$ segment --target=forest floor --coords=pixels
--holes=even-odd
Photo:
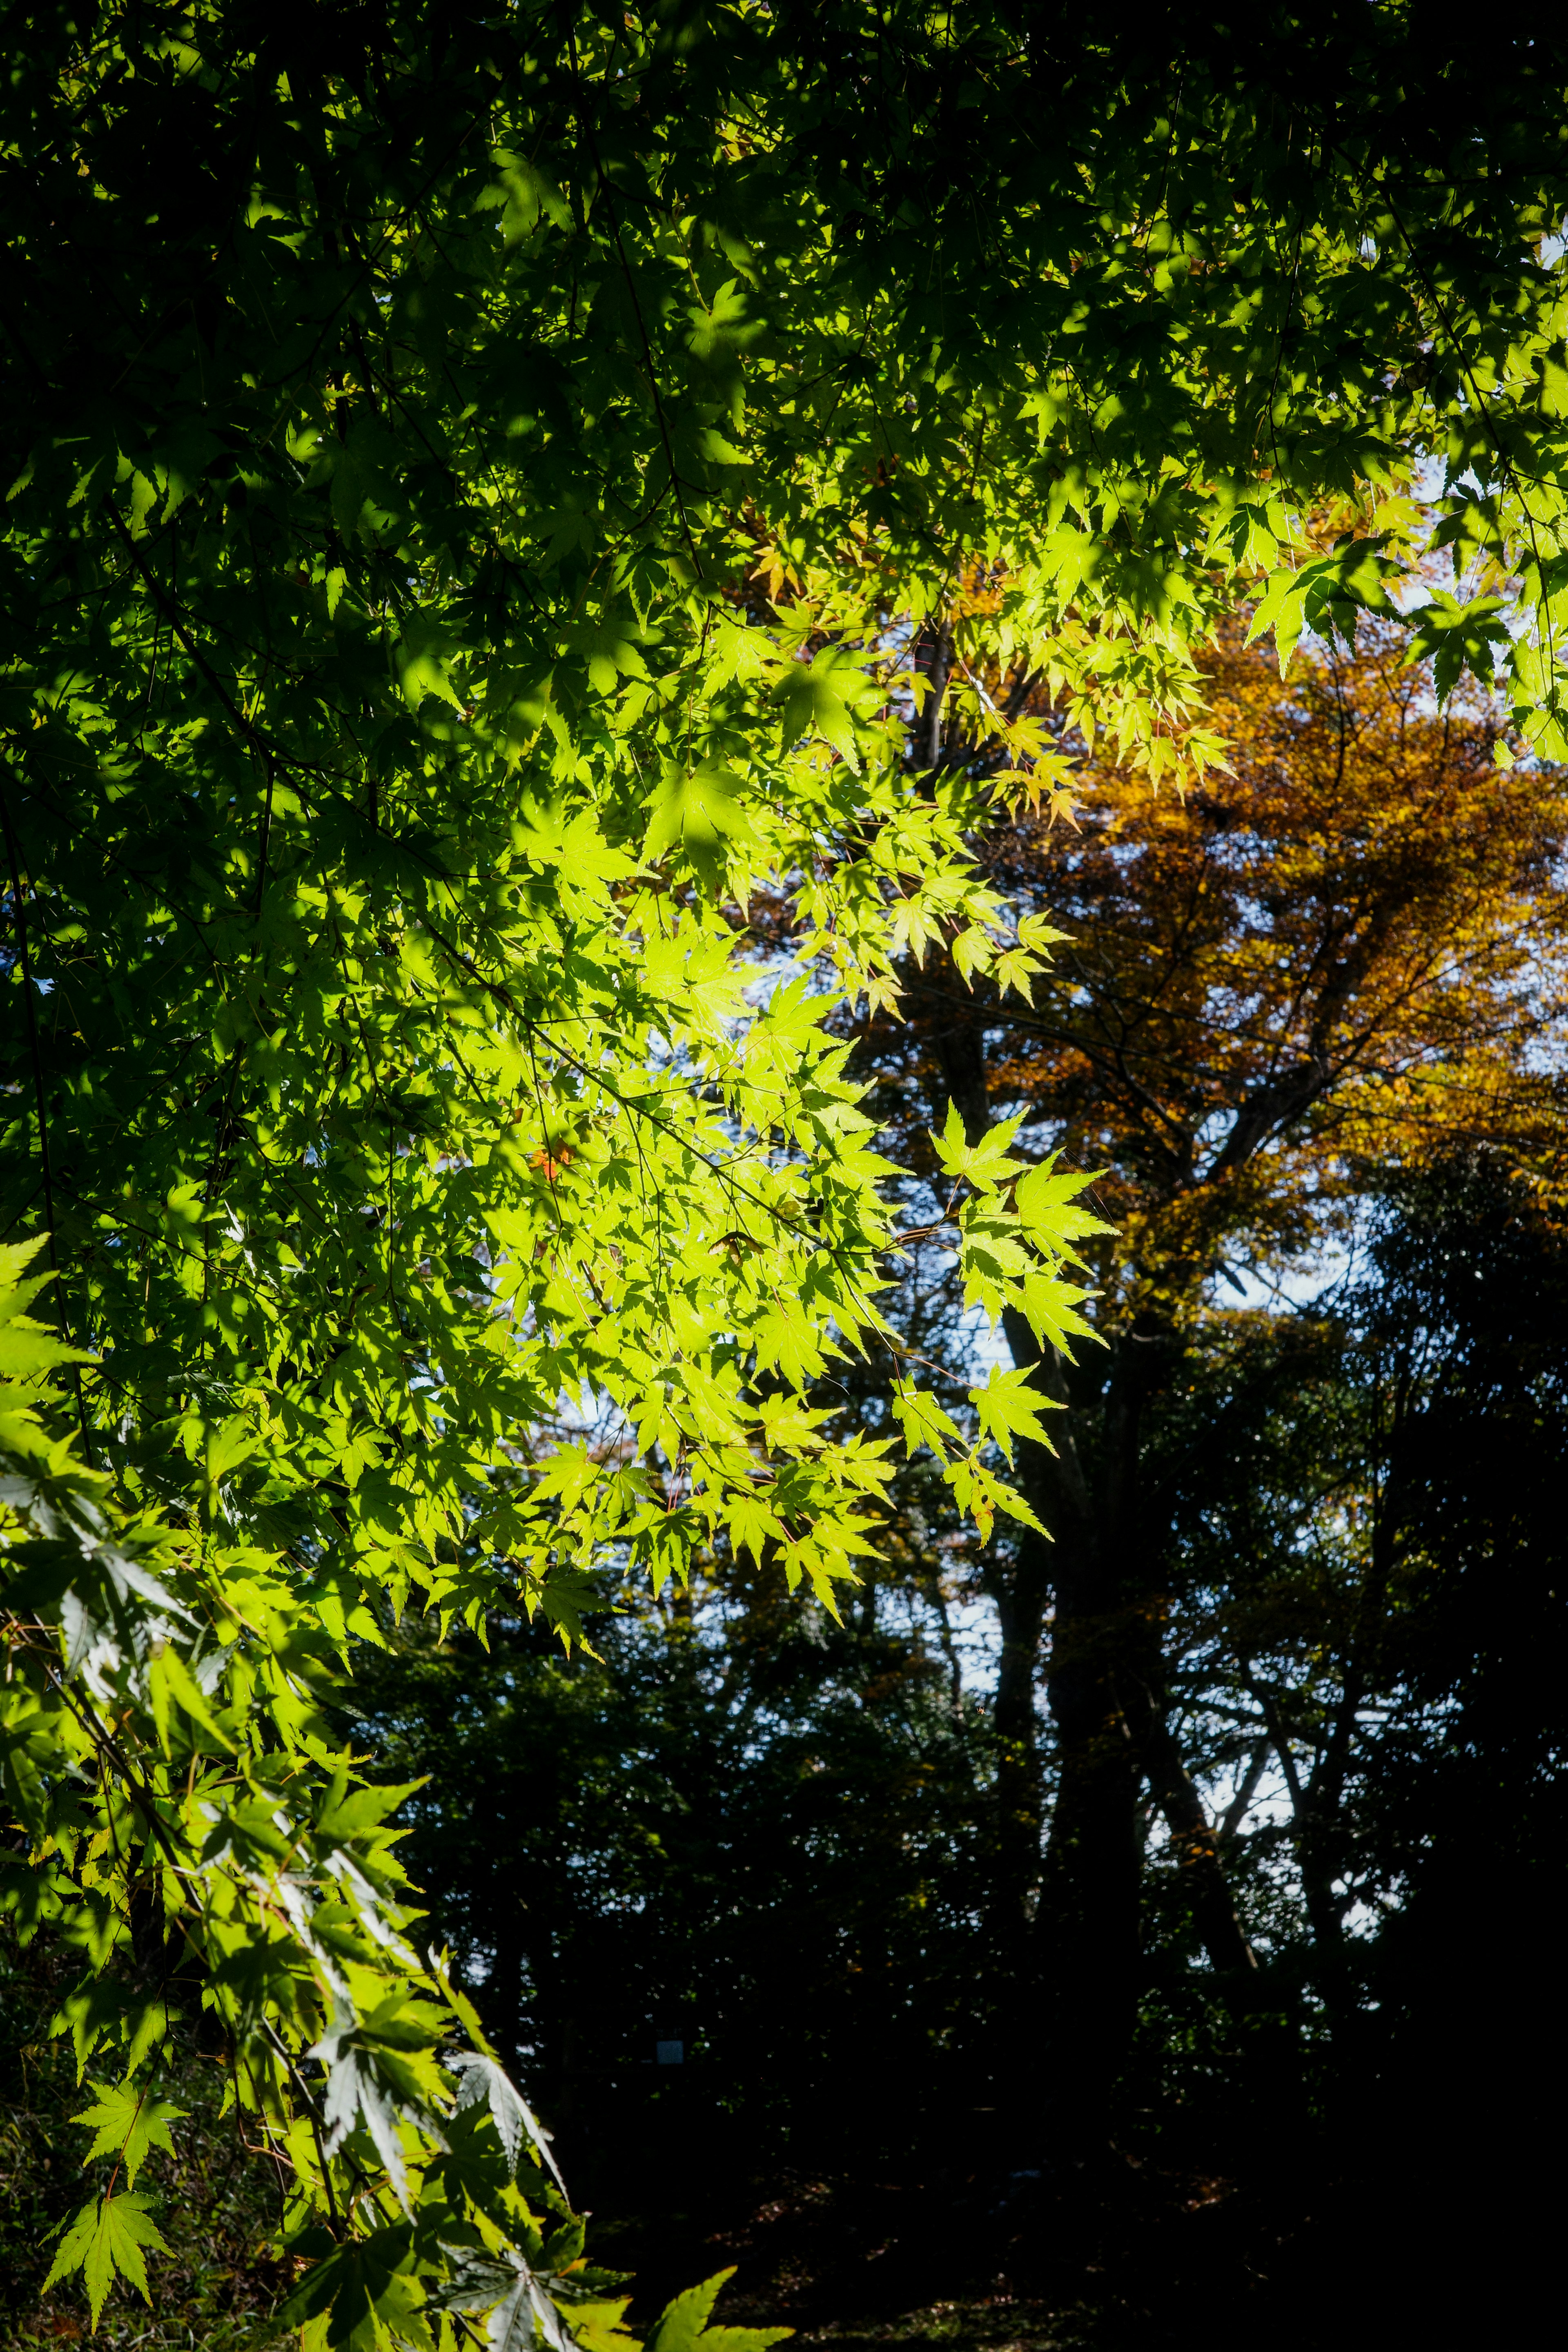
[[[1026,2173],[990,2180],[973,2175],[911,2182],[794,2178],[749,2202],[742,2194],[716,2228],[679,2214],[609,2228],[597,2240],[599,2259],[636,2271],[635,2318],[652,2319],[665,2293],[722,2267],[736,2269],[716,2315],[721,2323],[793,2326],[802,2344],[837,2352],[928,2344],[949,2352],[1154,2352],[1245,2333],[1277,2352],[1310,2352],[1345,2336],[1314,2333],[1300,2294],[1315,2269],[1313,2217],[1299,2195],[1262,2198],[1233,2180],[1111,2158],[1095,2173],[1054,2179]]]
[[[718,2323],[792,2326],[800,2347],[847,2352],[928,2345],[946,2352],[1183,2352],[1241,2343],[1287,2352],[1500,2352],[1540,2340],[1543,2294],[1556,2301],[1550,2172],[1530,2134],[1505,2148],[1463,2130],[1392,2139],[1372,2131],[1336,2165],[1322,2142],[1265,2148],[1237,2179],[1119,2155],[1065,2177],[960,2174],[920,2180],[796,2177],[749,2196],[740,2182],[718,2226],[679,2216],[605,2231],[599,2258],[637,2270],[633,2321],[651,2323],[667,2294],[731,2264],[736,2272],[715,2313]]]

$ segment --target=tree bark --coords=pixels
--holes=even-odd
[[[1152,1532],[1141,1523],[1139,1472],[1143,1412],[1175,1360],[1172,1337],[1157,1328],[1136,1328],[1113,1341],[1103,1371],[1089,1363],[1070,1368],[1053,1350],[1042,1354],[1023,1318],[1008,1317],[1007,1334],[1014,1357],[1065,1410],[1051,1420],[1056,1450],[1028,1446],[1020,1464],[1025,1492],[1054,1538],[1049,1553],[1054,1601],[1046,1690],[1057,1736],[1057,1786],[1035,1925],[1033,1977],[1039,1991],[1040,2116],[1051,2155],[1075,2159],[1092,2155],[1109,2137],[1112,2095],[1131,2043],[1142,1970],[1142,1793],[1146,1781],[1163,1806],[1188,1874],[1195,1924],[1217,1971],[1251,1974],[1255,1964],[1228,1894],[1217,1843],[1165,1716],[1164,1602],[1152,1564]]]
[[[1135,2015],[1141,1958],[1140,1893],[1142,1861],[1139,1808],[1142,1766],[1133,1732],[1116,1689],[1121,1630],[1113,1617],[1058,1610],[1047,1688],[1057,1733],[1058,1781],[1035,1930],[1046,2070],[1042,2119],[1051,2154],[1074,2158],[1093,2154],[1109,2136],[1110,2095],[1126,2058]]]
[[[998,1743],[996,1908],[1002,1938],[1017,1958],[1022,1956],[1024,1932],[1034,1913],[1040,1868],[1043,1825],[1043,1771],[1039,1750],[1037,1685],[1050,1589],[1048,1547],[1039,1537],[1026,1533],[1014,1561],[986,1573],[985,1589],[997,1611],[1000,1653],[993,1719]]]
[[[919,722],[921,765],[932,771],[942,763],[943,707],[952,662],[952,636],[951,625],[942,620],[921,632],[922,642],[916,647],[916,665],[930,679],[930,692]]]
[[[1140,1510],[1139,1465],[1144,1410],[1180,1355],[1176,1336],[1155,1321],[1135,1326],[1078,1367],[1038,1345],[1025,1318],[1010,1310],[1005,1329],[1013,1358],[1063,1410],[1050,1417],[1053,1445],[1021,1444],[1019,1480],[1049,1539],[1027,1533],[985,1573],[1002,1638],[994,1720],[999,1738],[996,1945],[1014,1992],[1002,2005],[1018,2119],[1038,2152],[1069,2161],[1092,2155],[1109,2137],[1112,2095],[1131,2043],[1142,1969],[1142,1788],[1149,1780],[1167,1815],[1192,1891],[1193,1916],[1214,1967],[1235,1980],[1256,1965],[1230,1898],[1217,1844],[1165,1717],[1164,1610]],[[951,1020],[932,1039],[948,1089],[973,1142],[984,1132],[990,1117],[983,1019],[978,1005],[972,1018]],[[1056,1736],[1056,1798],[1042,1856],[1043,1783],[1036,1683],[1048,1622],[1046,1693]]]

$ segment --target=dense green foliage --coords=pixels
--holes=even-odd
[[[577,2225],[545,2235],[511,2176],[533,2124],[438,1955],[417,1953],[385,1822],[397,1792],[363,1787],[327,1710],[335,1661],[411,1611],[479,1630],[495,1611],[542,1615],[570,1638],[605,1580],[744,1557],[826,1604],[878,1544],[889,1435],[824,1423],[805,1394],[838,1351],[879,1351],[893,1416],[982,1531],[1033,1517],[1003,1473],[1046,1405],[1024,1365],[937,1396],[883,1303],[902,1229],[834,1020],[939,943],[963,972],[1026,992],[1050,933],[991,888],[968,846],[994,801],[1068,791],[1073,727],[1168,778],[1215,759],[1193,648],[1258,587],[1280,635],[1387,604],[1402,554],[1423,534],[1522,583],[1518,623],[1431,590],[1415,631],[1439,674],[1504,660],[1523,739],[1557,751],[1563,440],[1563,74],[1551,48],[1502,44],[1484,79],[1447,73],[1392,8],[1101,38],[1036,10],[711,8],[293,11],[127,5],[32,13],[0,100],[7,527],[0,559],[7,951],[4,1137],[7,1901],[80,1956],[61,2015],[92,2078],[101,2186],[59,2242],[98,2309],[159,2238],[136,2168],[177,2011],[222,2039],[247,2126],[288,2169],[310,2342],[443,2342],[486,2309],[492,2343],[549,2332]],[[1082,1294],[1064,1275],[1081,1182],[948,1118],[939,1225],[975,1310],[1065,1343]],[[933,755],[942,709],[967,716],[978,755]],[[1446,469],[1428,512],[1405,495],[1423,458]]]
[[[279,2223],[278,2178],[273,2168],[255,2162],[237,2111],[219,2117],[225,2072],[216,2045],[202,2050],[188,2032],[166,2051],[158,2087],[162,2125],[142,2187],[156,2177],[158,2225],[170,2251],[154,2255],[148,2280],[157,2297],[151,2314],[138,2298],[111,2298],[99,2329],[110,2345],[139,2343],[150,2352],[187,2352],[194,2337],[205,2352],[241,2352],[262,2338],[290,2266],[268,2253]],[[84,2105],[70,2041],[50,2033],[50,2026],[80,1974],[70,1951],[39,1936],[19,1955],[7,1937],[0,1981],[0,2306],[6,2313],[12,2340],[28,2350],[85,2334],[89,2319],[79,2289],[60,2284],[44,2295],[58,2228],[81,2203],[83,2154],[89,2143],[71,2120]]]

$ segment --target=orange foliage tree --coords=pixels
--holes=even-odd
[[[1053,2107],[1068,2136],[1095,2133],[1135,2013],[1144,1790],[1164,1811],[1209,1958],[1242,1995],[1253,1960],[1223,1878],[1218,1849],[1167,1708],[1161,1531],[1139,1475],[1147,1419],[1222,1288],[1273,1283],[1348,1227],[1373,1171],[1484,1139],[1546,1178],[1561,1154],[1563,892],[1559,864],[1568,821],[1568,782],[1556,771],[1512,763],[1495,713],[1479,697],[1436,705],[1432,681],[1391,631],[1373,631],[1354,648],[1319,646],[1281,679],[1271,656],[1227,641],[1211,667],[1214,719],[1233,745],[1231,769],[1184,797],[1107,764],[1086,763],[1073,824],[1023,817],[980,845],[987,877],[1017,913],[1043,916],[1065,936],[1027,1007],[938,954],[907,971],[901,1022],[869,1013],[859,1050],[878,1083],[877,1108],[913,1175],[932,1170],[927,1131],[953,1102],[973,1138],[999,1115],[1022,1115],[1021,1144],[1100,1171],[1095,1204],[1114,1229],[1088,1250],[1095,1292],[1075,1362],[1039,1344],[1020,1314],[1005,1325],[1013,1355],[1054,1398],[1053,1446],[1021,1444],[1022,1485],[1047,1530],[993,1546],[980,1570],[1001,1622],[997,1727],[1004,1742],[998,1909],[1014,1950],[1022,2091]],[[1046,1834],[1037,1689],[1042,1672],[1056,1734],[1056,1798]],[[931,739],[954,762],[967,749],[952,727]]]

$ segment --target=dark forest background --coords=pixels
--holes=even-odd
[[[1022,816],[982,845],[999,893],[1063,931],[1047,985],[1005,1003],[937,952],[907,971],[903,1006],[850,1032],[910,1212],[900,1326],[943,1372],[955,1413],[981,1367],[978,1318],[919,1231],[935,1172],[928,1137],[953,1103],[972,1132],[1016,1115],[1021,1152],[1100,1171],[1091,1199],[1114,1230],[1086,1242],[1087,1331],[1069,1364],[1009,1327],[1006,1350],[1055,1396],[1054,1452],[1021,1444],[1015,1472],[1048,1532],[964,1529],[929,1460],[895,1452],[887,1529],[839,1622],[756,1563],[714,1551],[689,1587],[605,1591],[588,1652],[566,1657],[542,1622],[492,1617],[484,1641],[410,1622],[360,1654],[351,1714],[360,1745],[409,1797],[405,1859],[495,2037],[552,2127],[574,2199],[598,2214],[597,2257],[634,2274],[637,2313],[726,2262],[739,2265],[729,2308],[831,2339],[1158,2347],[1257,2329],[1272,2345],[1508,2342],[1540,2286],[1553,2235],[1563,2038],[1555,1949],[1563,1904],[1568,1227],[1561,1189],[1562,784],[1540,769],[1498,767],[1489,710],[1438,712],[1394,644],[1321,651],[1285,686],[1262,657],[1222,648],[1211,685],[1237,751],[1235,773],[1186,800],[1089,766],[1077,826]],[[175,2179],[187,2229],[159,2313],[106,2319],[110,2341],[234,2347],[261,2342],[281,2273],[260,2251],[276,2214],[215,2099],[222,2064],[195,2054]],[[73,2306],[35,2305],[40,2231],[71,2196],[70,2069],[47,2028],[59,1990],[39,1946],[8,1959],[0,2291],[42,2342],[79,2328]],[[843,1360],[814,1403],[876,1441],[890,1437],[889,1364]]]
[[[411,1864],[556,2129],[577,2194],[617,2220],[605,2251],[669,2284],[714,2252],[740,2256],[757,2308],[839,2327],[965,2296],[991,2301],[1006,2336],[1077,2308],[1091,2342],[1195,2340],[1223,2310],[1268,2321],[1278,2342],[1327,2343],[1344,2311],[1456,2326],[1523,2312],[1552,2212],[1552,2089],[1563,2050],[1552,1949],[1561,1912],[1563,1475],[1568,1431],[1568,1237],[1481,1154],[1382,1194],[1358,1275],[1310,1307],[1226,1316],[1149,1433],[1172,1621],[1173,1697],[1257,1966],[1239,1982],[1209,1965],[1179,1849],[1146,1798],[1136,2015],[1100,2146],[1061,2146],[1028,2061],[1012,1921],[998,1912],[1006,1773],[971,1608],[956,1596],[933,1496],[911,1481],[904,1557],[884,1563],[841,1623],[733,1573],[601,1625],[598,1660],[565,1661],[525,1624],[378,1659],[365,1679],[366,1728],[397,1771],[431,1776],[412,1807]]]

